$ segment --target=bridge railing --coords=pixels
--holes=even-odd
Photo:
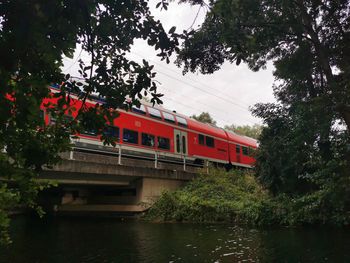
[[[119,165],[131,165],[142,166],[147,165],[147,167],[151,166],[157,169],[168,169],[188,171],[192,172],[196,172],[200,169],[205,168],[208,170],[208,161],[203,164],[197,164],[183,155],[178,158],[170,157],[161,152],[156,150],[150,151],[148,150],[146,154],[141,151],[136,151],[130,150],[130,147],[125,146],[118,144],[114,147],[97,145],[86,143],[81,143],[74,139],[72,149],[69,153],[69,159],[73,160],[77,158],[79,159],[84,158],[80,155],[83,153],[96,156],[96,158],[90,158],[94,161],[106,162],[108,158],[112,158],[108,163],[116,163]],[[136,161],[129,161],[134,160]],[[147,163],[146,165],[145,160]]]

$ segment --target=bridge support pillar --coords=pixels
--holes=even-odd
[[[63,194],[61,200],[61,205],[71,204],[78,205],[86,204],[87,203],[87,199],[88,193],[86,189],[82,189],[81,188],[77,189],[65,189],[63,192]]]
[[[141,178],[137,184],[137,190],[136,188],[137,195],[137,199],[139,203],[147,205],[150,205],[154,203],[164,191],[173,191],[177,189],[182,186],[185,182],[184,181],[167,179],[151,178]]]

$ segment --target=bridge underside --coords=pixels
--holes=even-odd
[[[128,165],[117,165],[117,157],[109,156],[104,156],[88,153],[74,152],[73,157],[70,153],[65,154],[62,162],[51,169],[45,169],[40,175],[39,180],[56,182],[58,186],[45,190],[41,195],[40,201],[42,205],[48,209],[60,213],[94,213],[99,212],[123,214],[144,212],[160,195],[164,191],[173,191],[181,186],[198,175],[194,172],[183,171],[183,166],[173,167],[169,169],[152,168],[152,163],[148,162],[145,166],[145,161],[135,158],[123,158],[123,163]]]

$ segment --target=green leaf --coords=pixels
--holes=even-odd
[[[175,32],[176,28],[174,25],[173,27],[171,27],[168,33],[171,34],[173,34]]]

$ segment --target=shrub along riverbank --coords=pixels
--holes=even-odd
[[[202,174],[196,179],[189,183],[183,188],[174,192],[164,192],[149,210],[145,217],[150,220],[161,221],[206,222],[224,222],[255,225],[290,225],[313,224],[326,224],[347,225],[350,220],[350,212],[346,211],[335,190],[329,188],[318,190],[308,194],[300,196],[293,196],[281,195],[273,196],[259,184],[253,173],[248,171],[234,171],[228,172],[213,169],[207,174]]]

